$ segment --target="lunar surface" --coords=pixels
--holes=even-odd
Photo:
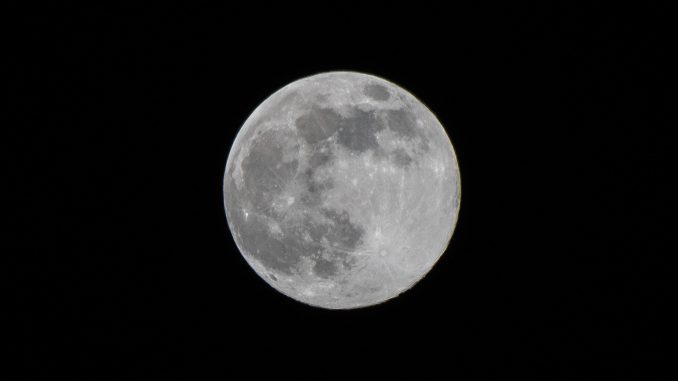
[[[242,255],[259,276],[275,289],[296,300],[314,306],[331,309],[359,308],[384,302],[409,289],[427,274],[448,246],[457,220],[460,198],[460,181],[457,160],[451,142],[440,122],[420,101],[399,86],[378,77],[352,72],[332,72],[315,75],[293,82],[271,95],[248,118],[236,137],[227,160],[224,179],[224,201],[229,228]]]

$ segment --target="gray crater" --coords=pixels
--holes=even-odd
[[[345,118],[332,109],[314,107],[307,114],[303,115],[296,119],[296,126],[299,133],[306,142],[313,145],[332,137],[336,132],[338,143],[351,150],[359,153],[364,152],[369,149],[375,149],[379,146],[376,137],[376,133],[384,128],[379,119],[375,117],[374,112],[370,111],[364,111],[357,108],[352,108],[350,116]]]
[[[370,84],[365,86],[364,91],[363,91],[365,95],[375,100],[380,101],[387,101],[390,97],[388,90],[384,86],[377,84]]]
[[[324,209],[323,214],[331,221],[328,227],[332,227],[328,231],[326,236],[330,244],[339,248],[352,250],[358,246],[364,234],[364,230],[362,227],[355,225],[350,221],[349,216],[345,211],[339,212],[329,209]]]
[[[413,161],[412,157],[407,154],[402,148],[397,148],[399,149],[394,150],[392,154],[392,159],[395,164],[400,167],[406,167],[410,165]]]
[[[410,138],[416,136],[416,118],[409,112],[400,108],[395,110],[387,110],[387,117],[388,125],[389,129],[403,136]]]
[[[283,159],[283,146],[279,134],[272,131],[268,131],[259,136],[254,142],[248,155],[243,161],[244,182],[246,187],[251,190],[250,199],[255,209],[259,211],[263,211],[267,209],[270,204],[272,196],[279,192],[284,186],[286,182],[293,179],[297,171],[299,162],[295,159],[285,163]]]
[[[268,225],[268,219],[262,216],[255,214],[251,214],[246,218],[240,214],[236,214],[234,221],[242,227],[237,231],[244,247],[248,247],[248,254],[257,259],[267,267],[288,275],[293,274],[293,269],[298,263],[300,259],[298,254],[304,251],[304,245],[294,236],[283,235],[284,239],[271,235]],[[283,234],[287,233],[288,227],[283,226]]]
[[[384,128],[376,117],[373,112],[368,112],[355,108],[352,116],[344,120],[338,134],[338,142],[349,149],[360,153],[372,149],[376,149],[379,145],[376,139],[376,133]]]
[[[341,127],[342,120],[341,116],[332,109],[320,108],[314,106],[308,113],[298,117],[295,124],[299,133],[306,142],[312,145],[329,138]]]

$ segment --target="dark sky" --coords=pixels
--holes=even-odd
[[[675,140],[669,133],[676,127],[675,45],[664,41],[673,20],[667,7],[626,10],[588,5],[584,8],[513,4],[441,7],[343,2],[314,8],[257,7],[140,6],[129,8],[46,8],[18,14],[4,61],[9,64],[10,121],[3,130],[7,159],[11,230],[4,250],[11,297],[5,309],[21,339],[14,348],[25,373],[52,375],[57,368],[93,380],[132,374],[153,378],[227,377],[239,371],[268,372],[286,377],[317,379],[356,372],[359,366],[386,373],[412,371],[470,379],[537,377],[541,379],[572,379],[584,374],[645,377],[671,359],[665,346],[676,342],[676,315],[670,312],[676,301]],[[459,159],[462,183],[462,208],[451,246],[428,276],[412,290],[383,305],[354,311],[328,311],[305,306],[279,294],[259,279],[235,249],[223,212],[221,181],[230,144],[250,112],[271,93],[295,79],[330,70],[351,70],[379,75],[409,90],[434,111],[450,135]]]

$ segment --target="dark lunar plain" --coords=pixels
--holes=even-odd
[[[286,7],[172,7],[162,2],[157,7],[36,9],[4,13],[16,23],[3,50],[5,89],[11,99],[2,132],[5,201],[14,207],[3,212],[11,224],[2,252],[6,297],[1,310],[17,341],[6,340],[22,376],[8,379],[54,378],[62,372],[70,379],[303,379],[362,378],[370,373],[444,379],[676,379],[667,365],[675,361],[676,323],[676,141],[670,133],[676,126],[676,42],[664,41],[675,18],[671,8],[546,7],[512,3],[450,7],[342,2],[306,10]],[[426,277],[403,295],[377,306],[349,311],[320,310],[291,300],[262,281],[237,251],[224,215],[222,183],[228,151],[240,127],[257,105],[279,88],[302,77],[339,69],[382,76],[408,90],[431,109],[446,129],[458,157],[462,188],[459,219],[449,248]]]

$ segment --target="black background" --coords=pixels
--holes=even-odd
[[[206,375],[224,378],[244,370],[253,379],[262,374],[323,380],[341,374],[364,374],[362,367],[385,373],[443,374],[452,377],[570,379],[595,374],[644,378],[673,359],[666,347],[675,344],[675,252],[674,141],[668,134],[675,125],[675,45],[662,40],[674,20],[667,7],[623,10],[599,6],[567,7],[510,4],[443,7],[343,2],[296,9],[285,6],[158,7],[38,9],[20,17],[6,60],[9,64],[10,122],[7,127],[10,202],[17,210],[8,213],[12,226],[7,254],[11,297],[6,310],[21,339],[13,349],[27,377],[66,368],[73,379],[102,379],[124,375],[188,379]],[[263,283],[237,252],[227,227],[222,202],[222,178],[229,147],[249,113],[272,92],[301,77],[332,70],[351,70],[379,75],[410,90],[436,114],[452,139],[461,167],[462,201],[459,219],[450,247],[427,277],[410,291],[382,305],[351,311],[326,311],[294,302]]]

